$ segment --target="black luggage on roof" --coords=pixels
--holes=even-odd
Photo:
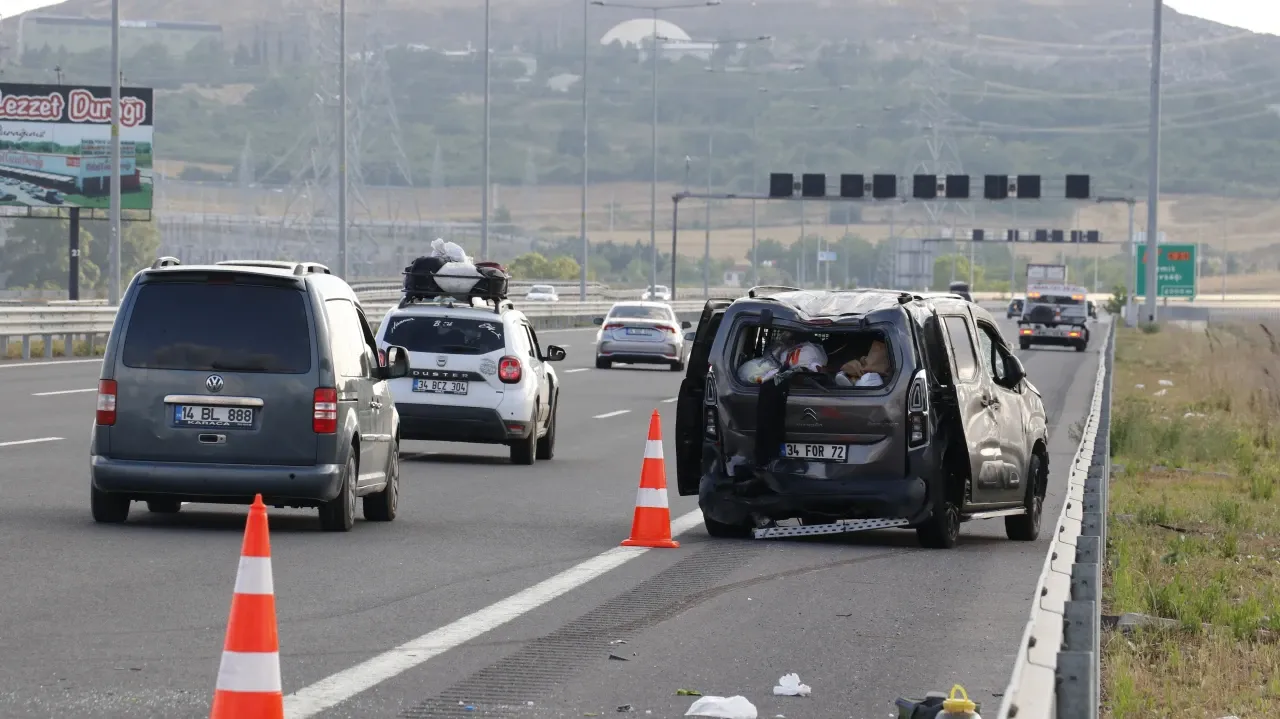
[[[502,266],[494,262],[476,263],[475,267],[480,276],[476,277],[470,273],[454,275],[440,272],[448,261],[437,257],[424,256],[416,259],[405,268],[402,289],[405,302],[449,298],[468,303],[477,298],[497,305],[507,299],[509,281],[510,277]]]

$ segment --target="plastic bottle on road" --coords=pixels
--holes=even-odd
[[[942,710],[935,719],[981,719],[975,703],[969,699],[963,687],[957,684],[953,686],[948,698],[943,702]]]

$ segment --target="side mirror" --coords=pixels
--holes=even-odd
[[[404,347],[398,346],[391,346],[386,351],[386,358],[387,362],[386,366],[382,368],[383,379],[396,379],[408,376],[410,372],[410,368],[408,352]]]
[[[685,330],[692,328],[692,323],[689,321],[682,321],[681,325],[682,329],[687,329]]]
[[[603,325],[604,319],[603,317],[595,317],[597,318],[593,318],[592,323],[595,325]]]
[[[559,346],[553,345],[548,345],[545,352],[544,361],[553,362],[557,362],[562,361],[566,358],[567,354],[565,349]]]
[[[1010,353],[1005,355],[1006,382],[1011,386],[1015,386],[1021,383],[1027,377],[1025,368],[1020,360],[1016,355]]]
[[[690,342],[695,341],[696,337],[696,332],[687,332],[684,336],[685,340]]]

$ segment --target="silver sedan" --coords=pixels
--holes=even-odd
[[[600,326],[596,340],[596,368],[609,369],[613,363],[634,364],[668,364],[673,371],[684,370],[685,340],[682,330],[691,328],[691,323],[677,318],[670,305],[660,302],[638,301],[617,302],[605,317],[595,319],[594,323]]]

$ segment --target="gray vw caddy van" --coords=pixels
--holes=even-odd
[[[360,496],[366,520],[391,521],[398,511],[398,418],[387,380],[408,375],[408,354],[397,346],[380,355],[356,294],[345,282],[316,263],[236,261],[187,266],[172,258],[163,258],[136,275],[122,299],[103,359],[90,452],[92,516],[99,523],[125,522],[132,501],[145,501],[150,512],[176,514],[184,502],[249,504],[257,493],[275,507],[318,507],[322,530],[347,531],[354,525],[356,498]]]

